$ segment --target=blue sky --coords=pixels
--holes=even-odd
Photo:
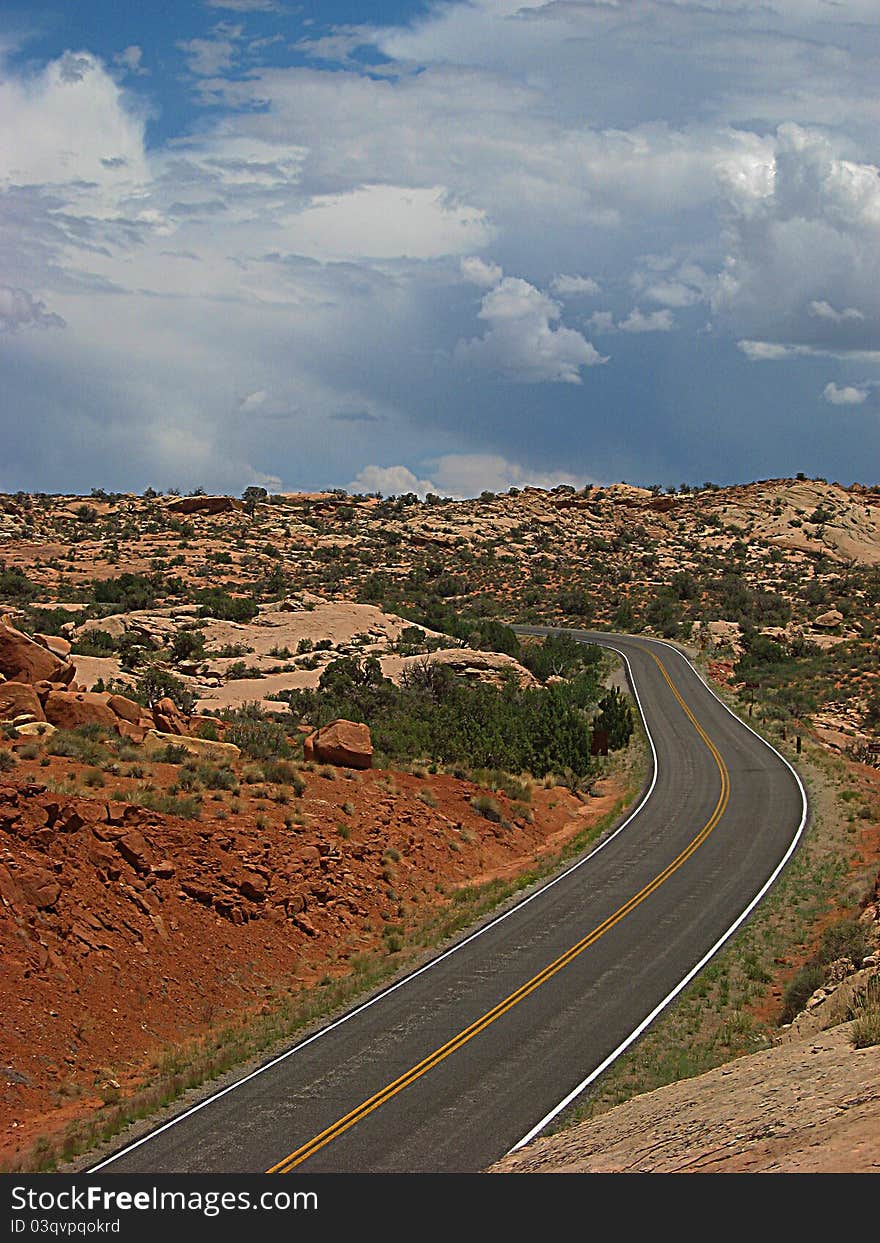
[[[75,5],[0,2],[0,490],[173,487],[236,491],[259,482],[273,490],[326,487],[464,495],[531,482],[727,483],[804,471],[846,483],[880,478],[880,26],[872,0],[439,0],[435,2],[196,0],[175,3],[81,0]]]

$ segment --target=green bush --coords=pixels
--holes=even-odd
[[[812,994],[824,983],[824,970],[818,963],[809,963],[799,969],[786,987],[783,994],[783,1009],[779,1020],[781,1024],[790,1023],[804,1007]]]
[[[246,623],[250,621],[256,616],[259,607],[256,601],[251,598],[233,596],[221,588],[210,588],[196,593],[196,599],[200,606],[199,616]]]

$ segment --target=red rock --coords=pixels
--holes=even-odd
[[[44,647],[10,625],[2,624],[0,628],[0,673],[8,680],[33,684],[44,680],[60,682],[66,685],[72,681],[75,675],[74,666],[58,658]]]
[[[66,802],[63,806],[59,806],[53,818],[53,827],[64,833],[73,833],[88,825],[94,827],[104,822],[107,816],[107,804],[94,800],[84,798]]]
[[[311,736],[314,752],[314,756],[317,761],[337,766],[358,769],[368,769],[372,767],[373,750],[368,725],[340,719],[328,724]]]
[[[238,887],[242,895],[249,900],[254,902],[261,901],[265,899],[268,887],[267,883],[264,877],[256,873],[252,873],[242,880]]]
[[[122,855],[137,871],[146,873],[150,871],[149,848],[142,834],[136,829],[128,832],[117,840],[117,848]]]
[[[35,633],[33,636],[34,640],[53,654],[64,660],[69,656],[71,649],[71,643],[66,639],[60,636]]]
[[[181,514],[191,514],[195,513],[212,514],[243,510],[243,503],[235,498],[224,496],[193,496],[179,498],[169,502],[166,507],[169,512]]]
[[[291,851],[291,857],[296,860],[302,863],[307,863],[318,862],[320,859],[320,853],[316,846],[306,845]]]
[[[34,869],[26,873],[21,873],[18,878],[27,901],[39,909],[50,909],[55,905],[61,894],[61,886],[54,875],[41,869]]]
[[[26,903],[24,893],[17,880],[4,865],[0,864],[0,899],[4,905],[11,905],[21,907]]]
[[[116,731],[123,737],[136,744],[139,744],[143,742],[149,729],[153,728],[152,720],[145,726],[134,725],[123,719],[117,718],[115,725]]]
[[[203,904],[208,905],[212,903],[214,895],[212,891],[204,885],[184,880],[181,884],[181,888],[184,893]]]
[[[153,720],[155,724],[155,728],[162,732],[180,736],[188,734],[189,726],[188,719],[170,698],[165,697],[159,700],[153,709]]]
[[[34,687],[26,683],[14,681],[0,682],[0,720],[6,721],[12,720],[20,715],[27,713],[36,721],[46,721],[42,705]]]
[[[123,696],[114,694],[109,696],[106,704],[116,716],[133,724],[137,724],[145,714],[144,707],[134,701]]]
[[[101,875],[111,879],[118,879],[121,873],[117,857],[107,844],[95,840],[87,849],[87,858]]]
[[[109,728],[116,726],[117,718],[107,705],[107,695],[88,692],[53,691],[45,698],[44,709],[46,719],[58,728],[71,729],[82,725],[95,724]]]

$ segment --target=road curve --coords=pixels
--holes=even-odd
[[[654,772],[641,804],[615,832],[547,885],[405,978],[321,1029],[254,1072],[100,1161],[92,1170],[124,1173],[299,1172],[465,1172],[481,1170],[545,1126],[628,1046],[747,917],[792,854],[806,822],[806,795],[792,767],[723,705],[678,650],[660,641],[575,630],[578,639],[613,647],[624,656],[653,750]]]

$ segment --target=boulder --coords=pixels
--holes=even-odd
[[[317,761],[337,766],[358,769],[368,769],[372,767],[373,750],[369,728],[366,724],[339,719],[323,727],[305,741],[311,741],[314,757]]]
[[[107,705],[116,716],[133,724],[138,724],[140,720],[147,715],[146,709],[136,702],[121,695],[113,694],[107,699]]]
[[[262,902],[266,897],[268,886],[264,877],[256,873],[250,873],[239,883],[239,890],[243,897],[254,902]]]
[[[48,740],[54,733],[56,727],[42,719],[15,726],[15,730],[17,737],[31,738],[38,737]]]
[[[66,639],[60,636],[35,633],[33,637],[36,642],[61,659],[66,660],[70,653],[71,649],[71,643]]]
[[[0,673],[8,680],[33,684],[44,680],[69,684],[75,676],[74,666],[62,660],[44,647],[10,625],[4,623],[0,628]]]
[[[25,713],[29,714],[34,721],[41,722],[46,721],[42,705],[34,687],[26,683],[14,681],[6,681],[0,684],[0,721],[9,721]]]
[[[231,763],[240,758],[241,753],[239,748],[233,744],[211,741],[186,735],[179,735],[161,732],[157,730],[148,730],[143,742],[145,750],[149,753],[159,752],[169,745],[184,747],[189,754],[218,763]]]
[[[164,697],[153,707],[153,719],[157,730],[168,734],[185,735],[189,733],[189,724],[188,719],[184,714],[170,698]]]
[[[816,617],[813,622],[813,626],[825,629],[833,629],[839,626],[844,620],[843,614],[837,608],[833,608]]]
[[[117,848],[125,860],[136,870],[145,873],[150,871],[150,865],[149,848],[141,833],[136,829],[128,832],[116,841]]]
[[[20,884],[26,900],[32,905],[40,909],[48,909],[54,907],[61,894],[61,886],[53,874],[41,868],[35,868],[19,874],[16,878]]]
[[[95,724],[107,728],[114,728],[118,720],[108,706],[106,695],[92,692],[71,692],[53,691],[45,698],[44,709],[46,719],[57,728],[70,729],[83,725]]]
[[[244,507],[241,501],[228,496],[210,496],[205,495],[179,498],[167,503],[166,507],[169,512],[179,514],[215,514],[234,511],[242,511]]]

